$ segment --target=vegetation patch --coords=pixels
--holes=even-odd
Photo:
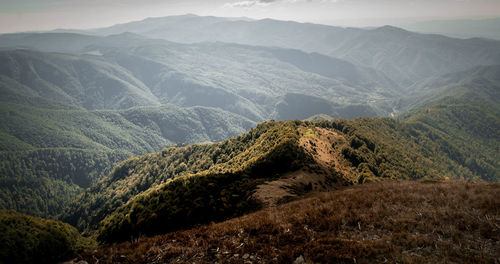
[[[12,210],[0,210],[0,263],[54,263],[75,257],[79,254],[96,246],[92,240],[82,237],[75,228],[62,222],[34,217],[18,213]]]

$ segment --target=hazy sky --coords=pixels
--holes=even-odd
[[[35,30],[46,30],[58,28],[94,28],[146,18],[190,13],[202,15],[260,18],[270,18],[339,25],[365,26],[372,25],[392,24],[419,19],[500,17],[500,0],[0,0],[0,33],[9,32]]]

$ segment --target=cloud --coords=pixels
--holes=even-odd
[[[273,3],[292,3],[309,2],[314,3],[312,2],[321,3],[337,3],[345,1],[343,0],[245,0],[243,1],[233,2],[224,4],[223,8],[224,7],[236,8],[239,7],[248,8],[256,6],[267,6]]]
[[[246,1],[242,1],[231,3],[227,3],[223,6],[226,7],[246,7],[261,6],[265,6],[269,5],[274,2],[276,2],[279,0],[244,0]]]

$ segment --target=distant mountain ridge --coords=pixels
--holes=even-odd
[[[438,34],[461,38],[487,38],[500,40],[500,18],[471,19],[461,19],[439,20],[424,21],[401,25],[405,29],[418,32]]]
[[[17,50],[13,51],[0,51],[0,58],[1,62],[0,75],[12,82],[16,82],[25,89],[24,93],[67,104],[76,105],[89,110],[98,109],[126,109],[134,106],[159,105],[158,101],[151,93],[148,88],[123,69],[103,60],[64,54],[49,54],[24,50]],[[12,93],[17,93],[21,91],[8,85],[4,85],[5,88],[10,88]]]
[[[75,63],[85,63],[98,68],[92,70],[102,75],[102,82],[106,82],[107,93],[111,94],[124,93],[118,97],[123,106],[115,105],[120,102],[103,103],[94,109],[122,109],[134,106],[169,103],[185,106],[202,105],[219,107],[245,116],[251,119],[261,121],[269,118],[273,111],[270,106],[264,105],[278,100],[287,93],[302,93],[307,86],[308,95],[324,97],[338,105],[366,102],[370,97],[379,98],[392,98],[398,95],[400,87],[385,75],[372,69],[314,53],[310,54],[294,50],[219,43],[186,45],[159,40],[146,39],[134,34],[124,33],[103,38],[95,36],[88,46],[75,48],[72,52],[82,55],[43,54],[43,58],[35,58],[40,62],[33,66],[46,67],[44,60],[57,60],[56,64],[66,63],[68,67],[77,70]],[[58,41],[41,34],[25,36],[47,42],[42,50],[51,52],[64,51],[69,47],[59,47]],[[93,84],[99,96],[88,100],[92,102],[106,98],[99,87],[105,87],[100,83],[81,84],[76,83],[79,87],[73,89],[91,88]],[[42,56],[31,51],[4,51],[9,56],[22,59],[21,54],[25,54],[26,58],[32,60],[37,56]],[[10,71],[14,66],[6,63],[4,75],[11,75]],[[214,96],[221,98],[232,98],[230,102],[222,104]],[[120,86],[116,92],[111,91],[112,86]],[[46,76],[48,82],[53,81],[54,76]],[[209,101],[203,102],[191,100],[205,100],[211,97]],[[195,99],[198,93],[205,95]],[[272,63],[273,67],[263,68]],[[238,110],[239,106],[248,108]],[[18,47],[11,43],[13,49]],[[52,67],[56,70],[62,66]],[[238,105],[231,108],[230,104]],[[63,74],[69,74],[66,69]],[[93,107],[83,106],[88,109]],[[70,80],[77,78],[73,76]]]
[[[333,57],[343,59],[355,64],[371,67],[384,73],[399,84],[405,86],[412,85],[432,76],[465,70],[475,66],[500,64],[500,54],[499,41],[484,39],[457,39],[436,35],[416,33],[390,26],[371,29],[345,28],[315,24],[267,19],[258,20],[236,19],[190,15],[151,18],[104,28],[84,31],[75,30],[57,36],[67,43],[69,48],[82,47],[96,35],[103,36],[128,32],[135,33],[150,38],[163,39],[179,43],[222,42],[297,49],[308,52],[316,52]],[[23,36],[16,34],[3,35],[7,40],[0,39],[0,48],[3,42],[12,43]],[[34,43],[30,36],[24,41],[26,47],[40,46],[51,47],[47,45]],[[86,36],[79,36],[79,41],[63,40],[75,33],[82,33]]]
[[[225,42],[264,46],[273,46],[297,49],[309,52],[317,52],[334,57],[344,59],[352,63],[372,67],[385,73],[391,78],[404,85],[410,85],[436,74],[442,74],[464,70],[473,66],[499,64],[500,56],[499,42],[494,40],[476,39],[461,40],[437,35],[430,35],[415,33],[390,26],[373,29],[344,28],[315,24],[267,19],[247,21],[241,20],[230,20],[222,18],[188,15],[159,18],[152,18],[91,31],[87,33],[105,35],[132,32],[149,37],[165,39],[176,42],[187,43],[220,41]]]

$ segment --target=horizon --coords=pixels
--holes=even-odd
[[[106,27],[145,19],[192,14],[199,16],[207,16],[237,18],[246,18],[258,20],[267,18],[276,20],[289,21],[347,27],[376,27],[386,25],[399,26],[420,22],[462,20],[480,20],[500,18],[500,1],[488,0],[465,1],[461,0],[422,1],[418,3],[408,0],[403,1],[389,0],[370,1],[366,0],[219,0],[210,1],[192,0],[178,2],[170,1],[148,0],[140,3],[133,0],[107,0],[99,4],[94,1],[70,0],[65,1],[57,0],[45,0],[41,1],[27,0],[16,1],[12,0],[1,0],[0,5],[0,34],[9,33],[47,31],[59,29],[71,29],[82,30]]]
[[[302,21],[290,19],[282,19],[270,17],[256,18],[241,16],[227,16],[205,15],[190,13],[184,13],[182,14],[177,14],[161,16],[151,16],[130,20],[109,24],[104,24],[100,26],[88,27],[59,27],[43,29],[29,29],[25,30],[4,32],[0,30],[0,34],[33,33],[41,33],[46,32],[71,30],[80,31],[92,30],[111,27],[118,25],[144,21],[148,19],[158,19],[170,17],[194,16],[201,17],[207,17],[224,18],[238,20],[245,20],[256,21],[270,19],[270,20],[301,23],[308,24],[324,25],[326,26],[350,28],[377,28],[387,26],[392,26],[408,30],[403,26],[409,26],[421,23],[451,21],[471,21],[500,20],[500,16],[468,17],[455,17],[447,18],[425,17],[420,17],[392,19],[370,18],[360,20],[356,19],[344,20],[332,20],[332,23],[325,23],[310,21]]]

